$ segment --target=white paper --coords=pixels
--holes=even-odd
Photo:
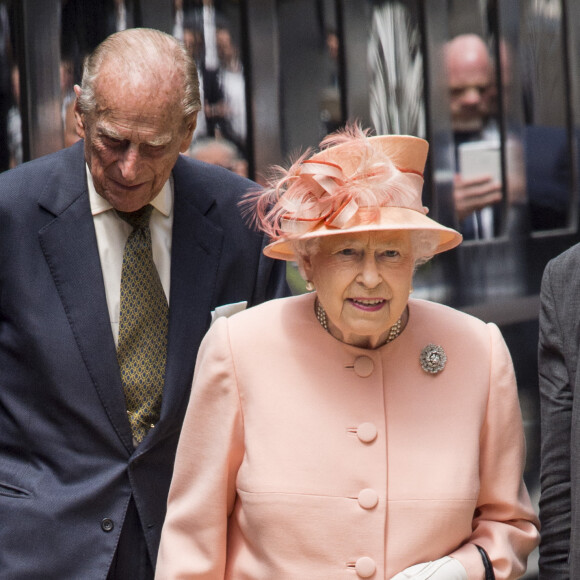
[[[227,317],[231,316],[236,313],[245,310],[247,306],[247,301],[240,301],[242,302],[233,303],[216,307],[216,309],[211,312],[211,324],[213,324],[218,318],[223,317]]]

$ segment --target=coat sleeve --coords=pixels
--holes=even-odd
[[[218,580],[224,578],[226,561],[226,544],[228,520],[236,501],[236,476],[244,454],[242,417],[231,353],[226,319],[222,318],[214,324],[204,339],[200,348],[193,384],[192,392],[178,446],[172,482],[169,493],[167,516],[163,527],[155,578],[159,580],[204,579]]]
[[[491,348],[490,384],[488,402],[480,439],[480,491],[473,521],[473,532],[468,543],[450,555],[460,560],[468,572],[469,578],[483,578],[483,567],[481,557],[475,546],[480,546],[485,549],[491,560],[497,580],[515,579],[524,575],[528,556],[539,542],[539,522],[533,510],[529,496],[523,480],[523,472],[525,460],[525,441],[514,370],[510,354],[498,328],[493,324],[488,324]]]
[[[540,546],[540,578],[554,580],[569,578],[568,555],[570,545],[571,523],[571,426],[573,401],[572,388],[566,362],[562,332],[552,288],[552,263],[546,268],[542,282],[541,296],[539,346],[538,359],[541,419],[541,466],[540,481],[541,485],[540,512],[542,527],[542,542]]]

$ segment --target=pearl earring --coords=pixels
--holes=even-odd
[[[305,284],[305,289],[310,292],[314,290],[315,288],[313,283],[309,280],[307,280]]]

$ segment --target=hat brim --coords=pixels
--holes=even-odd
[[[434,250],[429,253],[433,255],[452,249],[460,244],[463,238],[461,234],[454,229],[443,226],[425,215],[415,210],[397,207],[381,207],[380,212],[380,218],[371,223],[358,220],[357,216],[344,228],[337,228],[329,227],[322,222],[310,231],[299,235],[282,238],[271,243],[264,248],[264,254],[271,258],[289,261],[293,261],[297,258],[294,253],[294,242],[298,240],[305,240],[322,237],[343,235],[362,232],[388,231],[392,232],[401,231],[420,231],[432,237]]]

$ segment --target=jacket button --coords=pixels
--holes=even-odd
[[[372,489],[368,488],[360,491],[358,498],[358,502],[360,506],[364,509],[373,509],[377,505],[379,500],[377,492]]]
[[[354,364],[354,370],[357,375],[362,378],[365,378],[371,375],[374,369],[374,363],[372,359],[366,356],[360,356],[355,359]]]
[[[104,518],[101,523],[101,527],[104,532],[111,532],[114,528],[114,523],[112,519],[108,518]]]
[[[376,439],[378,433],[377,428],[374,424],[369,422],[361,423],[357,428],[357,435],[360,441],[364,443],[370,443]]]
[[[373,559],[369,557],[365,556],[358,559],[355,564],[355,570],[358,576],[362,578],[368,578],[374,575],[376,570],[376,565]]]

